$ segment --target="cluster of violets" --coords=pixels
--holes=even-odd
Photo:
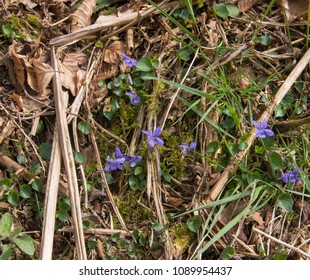
[[[267,120],[265,119],[263,119],[260,125],[257,121],[253,121],[253,124],[256,129],[256,137],[261,138],[266,138],[268,136],[274,136],[274,132],[271,130],[266,127],[268,127]],[[299,176],[299,170],[296,168],[292,170],[290,170],[282,175],[279,179],[283,181],[284,183],[288,183],[289,182],[294,183],[301,180],[301,178],[297,176]]]
[[[130,99],[131,106],[132,105],[136,105],[140,103],[141,101],[141,99],[139,95],[132,93],[134,92],[129,91],[125,93]],[[137,65],[137,61],[135,59],[131,58],[124,53],[123,51],[122,53],[123,58],[123,62],[126,66],[131,67],[133,67]],[[128,76],[128,80],[131,86],[133,83],[132,79],[129,73]]]
[[[108,172],[110,171],[121,170],[123,169],[123,165],[126,161],[128,163],[131,168],[132,166],[132,168],[136,166],[138,162],[140,162],[142,158],[141,156],[130,155],[124,156],[119,148],[117,147],[115,150],[114,157],[112,158],[108,156],[106,159],[108,163],[105,167],[104,170],[104,171]]]
[[[118,170],[123,170],[123,165],[124,163],[128,163],[131,168],[135,167],[141,160],[143,158],[140,156],[132,155],[124,156],[118,146],[115,150],[114,157],[111,158],[109,155],[106,159],[107,163],[104,169],[106,172]],[[148,146],[153,149],[156,144],[160,146],[164,145],[164,141],[159,137],[162,131],[161,127],[157,127],[154,131],[155,132],[150,132],[145,130],[141,130],[146,136],[147,134],[147,140]],[[189,143],[191,144],[183,144],[178,146],[179,148],[183,150],[183,154],[185,155],[190,151],[195,149],[198,143],[194,142]]]
[[[105,167],[106,172],[123,169],[123,165],[126,161],[130,167],[135,167],[137,163],[141,161],[142,157],[133,155],[123,156],[119,148],[116,148],[114,158],[107,157],[106,159],[108,163]],[[162,131],[161,127],[157,127],[153,132],[142,130],[142,131],[147,137],[148,147],[153,148],[156,144],[161,146],[164,145],[164,141],[159,137]],[[256,122],[258,121],[253,121],[253,124],[256,129],[256,137],[263,139],[267,137],[271,137],[274,136],[274,132],[270,129],[266,128],[268,127],[267,119],[263,119],[261,123]],[[286,183],[290,182],[294,183],[301,180],[299,176],[299,170],[295,168],[282,175],[279,179]],[[196,141],[189,144],[184,144],[177,146],[183,150],[184,157],[190,151],[195,149],[197,145]],[[133,67],[137,65],[137,61],[134,59],[128,56],[122,51],[123,61],[124,64],[129,67]],[[125,93],[130,99],[130,103],[133,105],[138,105],[141,101],[141,97],[129,91]],[[128,80],[131,85],[133,84],[130,74],[128,74]]]

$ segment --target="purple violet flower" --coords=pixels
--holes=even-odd
[[[126,66],[131,67],[135,66],[137,65],[137,61],[136,60],[131,58],[128,56],[123,52],[122,51],[122,55],[124,59],[123,58],[123,62]]]
[[[289,172],[283,174],[279,179],[280,179],[284,182],[287,183],[289,182],[294,183],[301,180],[301,179],[302,178],[298,177],[299,173],[299,171],[296,167],[294,170],[290,170]]]
[[[142,157],[140,156],[128,155],[130,156],[125,156],[125,161],[128,162],[128,163],[132,169],[134,167],[138,164],[137,163],[141,161]]]
[[[123,155],[120,149],[117,147],[115,150],[115,155],[116,159],[124,158],[123,157]]]
[[[126,95],[129,96],[130,100],[130,103],[133,105],[139,104],[141,100],[140,96],[137,95],[132,93],[133,92],[126,92]]]
[[[120,149],[117,147],[115,150],[115,159],[108,156],[106,159],[108,163],[103,170],[107,172],[117,170],[122,170],[123,168],[122,164],[125,162],[125,158],[122,153]]]
[[[197,143],[195,142],[191,142],[189,145],[185,144],[184,144],[177,146],[181,149],[183,149],[183,154],[185,155],[190,151],[195,149],[197,145]]]
[[[103,170],[107,172],[117,170],[117,169],[122,170],[123,168],[122,164],[125,162],[125,158],[119,158],[113,159],[108,156],[106,159],[108,163]]]
[[[154,132],[154,133],[148,131],[142,130],[141,131],[148,136],[148,145],[151,149],[152,148],[156,145],[154,144],[163,145],[164,145],[164,141],[161,139],[159,137],[162,131],[163,130],[159,127],[157,127]]]
[[[266,136],[273,136],[274,134],[273,130],[267,129],[268,124],[266,119],[263,119],[261,125],[258,122],[254,121],[253,122],[254,127],[255,125],[256,131],[256,137],[261,138],[266,138]]]

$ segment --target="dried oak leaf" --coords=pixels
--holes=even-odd
[[[82,83],[83,79],[85,75],[85,70],[81,69],[82,66],[87,63],[87,59],[86,55],[80,52],[75,52],[69,54],[65,56],[63,62],[58,61],[58,65],[60,73],[60,78],[62,86],[69,90],[73,96],[77,96],[76,95]]]
[[[15,76],[17,83],[18,86],[22,88],[24,86],[25,82],[25,70],[23,65],[21,61],[27,59],[27,57],[23,55],[17,54],[15,49],[15,45],[14,44],[10,46],[9,47],[9,51],[11,58],[12,58],[15,72]]]
[[[35,75],[37,83],[38,91],[41,97],[47,97],[48,95],[46,89],[48,85],[52,79],[54,75],[54,70],[49,64],[43,63],[35,59],[32,59],[33,68]]]
[[[309,0],[280,0],[279,3],[283,10],[283,12],[289,22],[291,22],[297,18],[302,17],[303,17],[307,18],[308,12],[308,8]]]
[[[260,0],[239,0],[238,4],[238,8],[240,12],[245,12],[247,11],[252,7],[258,3],[262,1]]]
[[[107,47],[104,53],[104,55],[103,59],[106,63],[113,64],[117,64],[120,59],[119,58],[121,54],[124,49],[123,43],[120,41],[115,41]]]
[[[71,24],[71,31],[74,32],[90,25],[91,21],[91,16],[94,8],[96,4],[96,0],[84,0],[83,2],[76,11],[72,14],[71,19],[72,23]]]

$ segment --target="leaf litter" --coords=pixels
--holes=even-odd
[[[209,96],[201,98],[197,104],[180,102],[182,98],[191,102],[198,102],[188,90],[183,89],[168,113],[168,121],[163,133],[167,147],[164,154],[156,145],[153,155],[146,151],[147,145],[138,128],[151,129],[150,124],[160,122],[165,108],[168,104],[172,87],[162,87],[160,83],[134,80],[134,85],[145,84],[144,89],[137,86],[142,97],[149,91],[148,101],[142,105],[138,112],[122,99],[116,99],[115,95],[126,96],[122,91],[130,71],[122,61],[122,53],[130,54],[138,60],[145,56],[150,57],[152,68],[156,65],[157,77],[181,83],[185,62],[178,59],[177,49],[187,47],[181,43],[191,36],[184,28],[177,28],[164,16],[144,2],[135,6],[117,4],[104,11],[102,15],[92,13],[97,1],[85,0],[74,10],[68,1],[61,1],[63,7],[56,16],[52,3],[44,5],[28,1],[14,2],[15,7],[33,9],[50,25],[47,41],[60,36],[64,42],[69,38],[67,43],[59,43],[56,53],[60,87],[70,91],[69,104],[81,97],[72,127],[81,150],[93,161],[85,160],[86,175],[78,178],[86,181],[92,193],[99,193],[89,200],[83,190],[77,210],[84,214],[83,223],[89,223],[89,229],[100,226],[129,231],[128,243],[135,244],[135,229],[143,246],[134,252],[127,248],[114,247],[106,253],[104,249],[111,240],[109,235],[104,233],[98,237],[86,232],[84,241],[97,238],[97,247],[92,252],[93,258],[126,258],[130,255],[137,259],[154,258],[166,258],[185,259],[193,257],[201,241],[185,225],[191,214],[182,214],[193,209],[210,225],[209,215],[214,219],[215,227],[208,230],[208,234],[216,234],[246,209],[248,213],[213,245],[222,250],[225,246],[234,245],[237,251],[236,259],[276,257],[278,245],[275,240],[271,241],[270,257],[255,248],[259,239],[258,231],[251,231],[251,226],[270,233],[272,228],[276,237],[286,236],[282,240],[288,244],[303,244],[301,248],[307,253],[307,234],[304,227],[309,221],[308,200],[298,200],[295,205],[294,219],[303,222],[280,228],[286,221],[286,215],[278,209],[280,222],[275,220],[275,212],[269,213],[270,208],[263,206],[248,212],[248,206],[254,202],[249,198],[208,210],[196,210],[205,204],[209,192],[220,177],[223,168],[209,162],[215,161],[225,164],[223,149],[229,138],[219,136],[214,124],[219,124],[228,135],[233,132],[229,124],[229,119],[234,119],[236,112],[228,107],[224,110],[215,103],[209,108]],[[205,47],[201,52],[210,59],[208,63],[200,57],[184,81],[185,86],[224,96],[230,93],[222,88],[221,71],[227,70],[227,82],[241,94],[256,85],[254,100],[267,93],[258,88],[259,82],[269,77],[270,68],[278,73],[285,69],[284,62],[293,65],[291,58],[296,56],[283,41],[285,29],[280,36],[273,28],[274,23],[284,27],[280,12],[275,7],[272,14],[274,21],[266,22],[260,26],[251,8],[263,13],[267,6],[260,1],[241,1],[232,1],[244,15],[237,15],[219,20],[212,11],[213,6],[205,2],[197,13],[197,20]],[[44,123],[45,129],[51,133],[55,130],[54,89],[52,83],[55,72],[51,62],[50,47],[30,43],[27,51],[25,42],[16,37],[6,41],[0,52],[8,55],[1,56],[0,67],[9,74],[10,80],[0,84],[1,100],[1,111],[0,136],[3,178],[10,178],[10,173],[5,169],[14,163],[16,173],[21,168],[26,171],[18,179],[20,183],[31,183],[33,171],[28,163],[23,167],[15,161],[20,152],[13,144],[14,141],[26,141],[22,149],[29,162],[41,162],[43,169],[52,167],[53,163],[42,159],[34,150],[52,137],[35,133],[30,146],[27,139],[16,139],[17,130],[27,135],[34,125],[37,131],[39,121]],[[116,146],[124,143],[132,150],[140,152],[148,163],[143,177],[139,170],[130,178],[124,173],[118,173],[112,178],[100,172],[98,157],[104,166],[105,159]],[[303,23],[305,1],[279,1],[289,22]],[[21,214],[16,217],[25,230],[35,230],[41,233],[42,223],[36,218],[35,223],[27,224],[28,215],[38,215],[39,209],[31,208],[31,214]],[[60,222],[60,231],[55,234],[54,256],[58,257],[65,245],[61,238],[73,244],[70,231],[62,235]],[[293,26],[289,42],[299,51],[305,38],[303,30]],[[185,156],[178,148],[179,144],[192,142],[198,138],[198,153],[191,151]],[[81,120],[90,123],[92,130],[89,136],[82,135],[73,124]],[[147,196],[144,191],[132,190],[130,183],[151,179]],[[65,11],[70,11],[69,21],[72,35],[85,31],[85,36],[71,37],[67,26],[62,22],[56,23],[51,20],[65,18]],[[134,224],[125,217],[129,208],[143,217],[140,224]],[[156,243],[147,237],[155,235],[150,230],[151,226],[160,220],[166,229],[155,233]],[[249,38],[261,28],[261,44],[254,50]],[[201,256],[205,259],[216,259],[221,257],[213,250],[205,250]],[[180,2],[163,1],[162,8],[168,12]],[[189,116],[183,111],[190,106],[200,114],[200,118]],[[128,203],[128,209],[123,209],[113,196],[124,197]],[[10,209],[5,201],[4,188],[1,192],[0,202],[6,207],[0,209],[1,214]],[[110,21],[116,24],[92,31],[92,22],[97,26]],[[117,119],[108,121],[103,114],[115,111]],[[251,110],[254,119],[264,111],[258,106]],[[167,135],[170,128],[170,136],[177,134],[182,141],[175,143]],[[208,81],[202,80],[200,73],[205,71],[212,77]],[[212,142],[218,145],[211,153],[205,150]],[[59,174],[63,186],[67,185],[68,176]],[[76,254],[72,248],[63,258],[70,259]],[[303,73],[303,82],[309,87],[308,73]],[[245,42],[247,49],[231,54]],[[38,173],[39,178],[46,184],[47,174]],[[299,234],[289,234],[291,227],[299,230]],[[5,6],[8,13],[14,13],[14,7]],[[167,220],[166,216],[173,214],[181,217]],[[28,256],[15,253],[15,258],[25,258]],[[137,18],[131,16],[137,12],[145,15]],[[195,24],[188,18],[188,30]],[[245,101],[242,105],[247,114],[249,109]],[[298,254],[290,255],[297,259],[305,257]],[[129,195],[134,192],[134,200],[129,202]],[[270,87],[280,86],[279,79]],[[191,49],[185,49],[191,59]],[[44,191],[39,194],[44,203]],[[246,28],[247,17],[252,21]],[[63,200],[65,191],[57,198]],[[24,207],[29,207],[28,202],[22,202]],[[119,215],[110,215],[111,209]],[[100,47],[94,46],[96,42],[101,42]],[[164,160],[159,170],[160,158]],[[302,110],[308,110],[304,102]],[[243,124],[242,114],[237,112]],[[205,121],[207,115],[213,121]],[[22,122],[14,124],[18,117]],[[222,211],[220,215],[215,215],[218,210]],[[33,258],[39,258],[38,251]],[[93,211],[99,206],[101,211]],[[164,172],[169,175],[158,176]],[[63,211],[58,204],[58,211]],[[197,134],[193,133],[198,126]],[[185,7],[177,6],[180,10]]]

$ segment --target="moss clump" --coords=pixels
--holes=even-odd
[[[115,197],[116,204],[118,208],[127,227],[130,228],[140,229],[142,224],[149,224],[153,217],[152,212],[138,203],[139,198],[140,194],[132,191],[128,191],[123,197],[118,197],[120,196]],[[116,227],[119,226],[119,222],[115,214],[113,220]]]
[[[27,19],[23,19],[14,14],[13,14],[8,21],[9,25],[10,23],[14,31],[17,39],[21,39],[27,41],[32,41],[36,40],[40,32],[41,28],[41,20],[37,17],[33,15],[29,15],[28,14]]]
[[[163,148],[163,162],[167,170],[167,172],[177,179],[181,178],[181,177],[185,176],[186,172],[185,170],[186,166],[186,162],[184,160],[180,160],[182,152],[178,146],[183,143],[180,143],[180,137],[176,136],[170,136],[166,138],[164,134],[163,133],[163,138],[165,142],[165,146]]]
[[[26,21],[34,28],[36,32],[40,32],[41,28],[41,22],[40,18],[37,17],[31,14],[29,14]]]
[[[188,248],[193,241],[195,237],[195,233],[188,229],[187,225],[184,223],[174,224],[174,229],[171,231],[170,235],[174,237],[173,242],[177,247],[181,249],[185,249]]]

